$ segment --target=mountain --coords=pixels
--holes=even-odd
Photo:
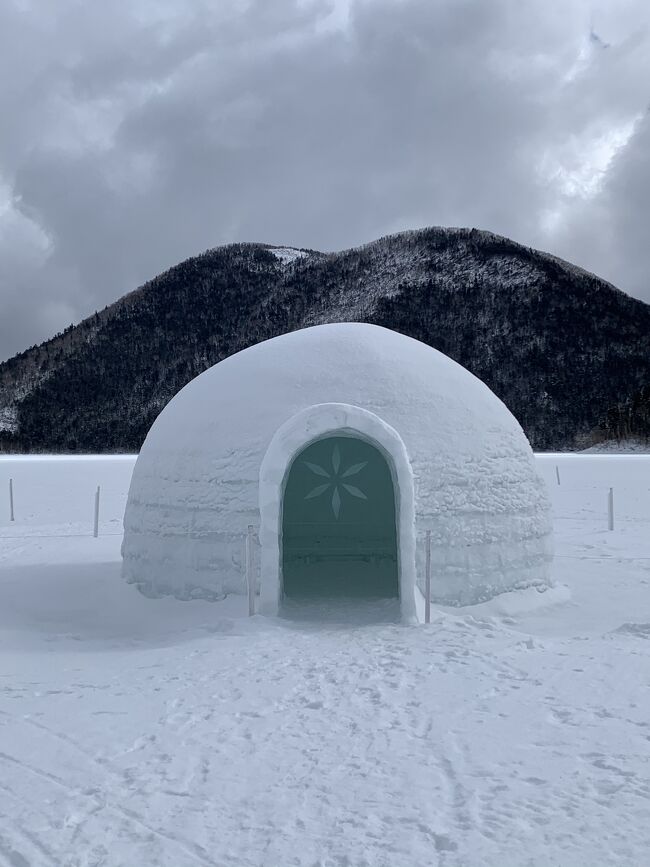
[[[354,249],[329,254],[258,244],[235,244],[216,248],[184,261],[67,331],[0,364],[0,451],[137,451],[150,425],[168,400],[195,375],[232,353],[277,334],[318,323],[350,320],[377,323],[422,340],[447,354],[476,374],[508,405],[537,449],[565,449],[589,445],[594,431],[650,384],[650,308],[595,276],[554,257],[482,230],[433,228],[392,235]]]

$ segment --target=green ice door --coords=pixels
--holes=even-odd
[[[282,536],[282,570],[284,595],[297,598],[343,596],[377,598],[398,597],[397,543],[394,488],[388,463],[378,449],[361,439],[338,436],[319,440],[306,447],[293,461],[284,490]]]

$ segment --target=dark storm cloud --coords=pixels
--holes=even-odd
[[[188,255],[237,239],[330,249],[344,248],[399,229],[435,224],[480,226],[555,252],[601,274],[635,295],[650,298],[650,255],[646,242],[650,176],[647,107],[650,76],[647,26],[650,17],[645,0],[609,4],[570,0],[562,4],[504,0],[366,0],[347,6],[284,0],[222,3],[134,2],[126,5],[30,2],[4,4],[0,13],[0,109],[5,122],[0,147],[0,358],[75,321]]]

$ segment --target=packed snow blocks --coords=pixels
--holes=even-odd
[[[411,622],[422,618],[427,552],[430,560],[430,601],[455,606],[474,604],[509,590],[548,586],[551,555],[551,527],[547,491],[536,470],[532,450],[517,420],[486,385],[448,357],[418,341],[377,326],[355,323],[313,326],[260,343],[225,359],[193,380],[172,399],[151,428],[136,463],[128,498],[122,554],[124,577],[148,595],[213,600],[246,592],[245,545],[247,533],[255,539],[252,573],[258,611],[275,614],[285,597],[399,597],[403,619]]]

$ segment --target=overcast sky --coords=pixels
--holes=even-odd
[[[118,0],[108,3],[74,0],[2,0],[0,14],[0,359],[9,356],[95,311],[181,259],[230,241],[257,241],[337,251],[401,229],[435,225],[480,227],[552,252],[596,272],[633,295],[650,302],[650,1],[646,0],[224,0]]]

